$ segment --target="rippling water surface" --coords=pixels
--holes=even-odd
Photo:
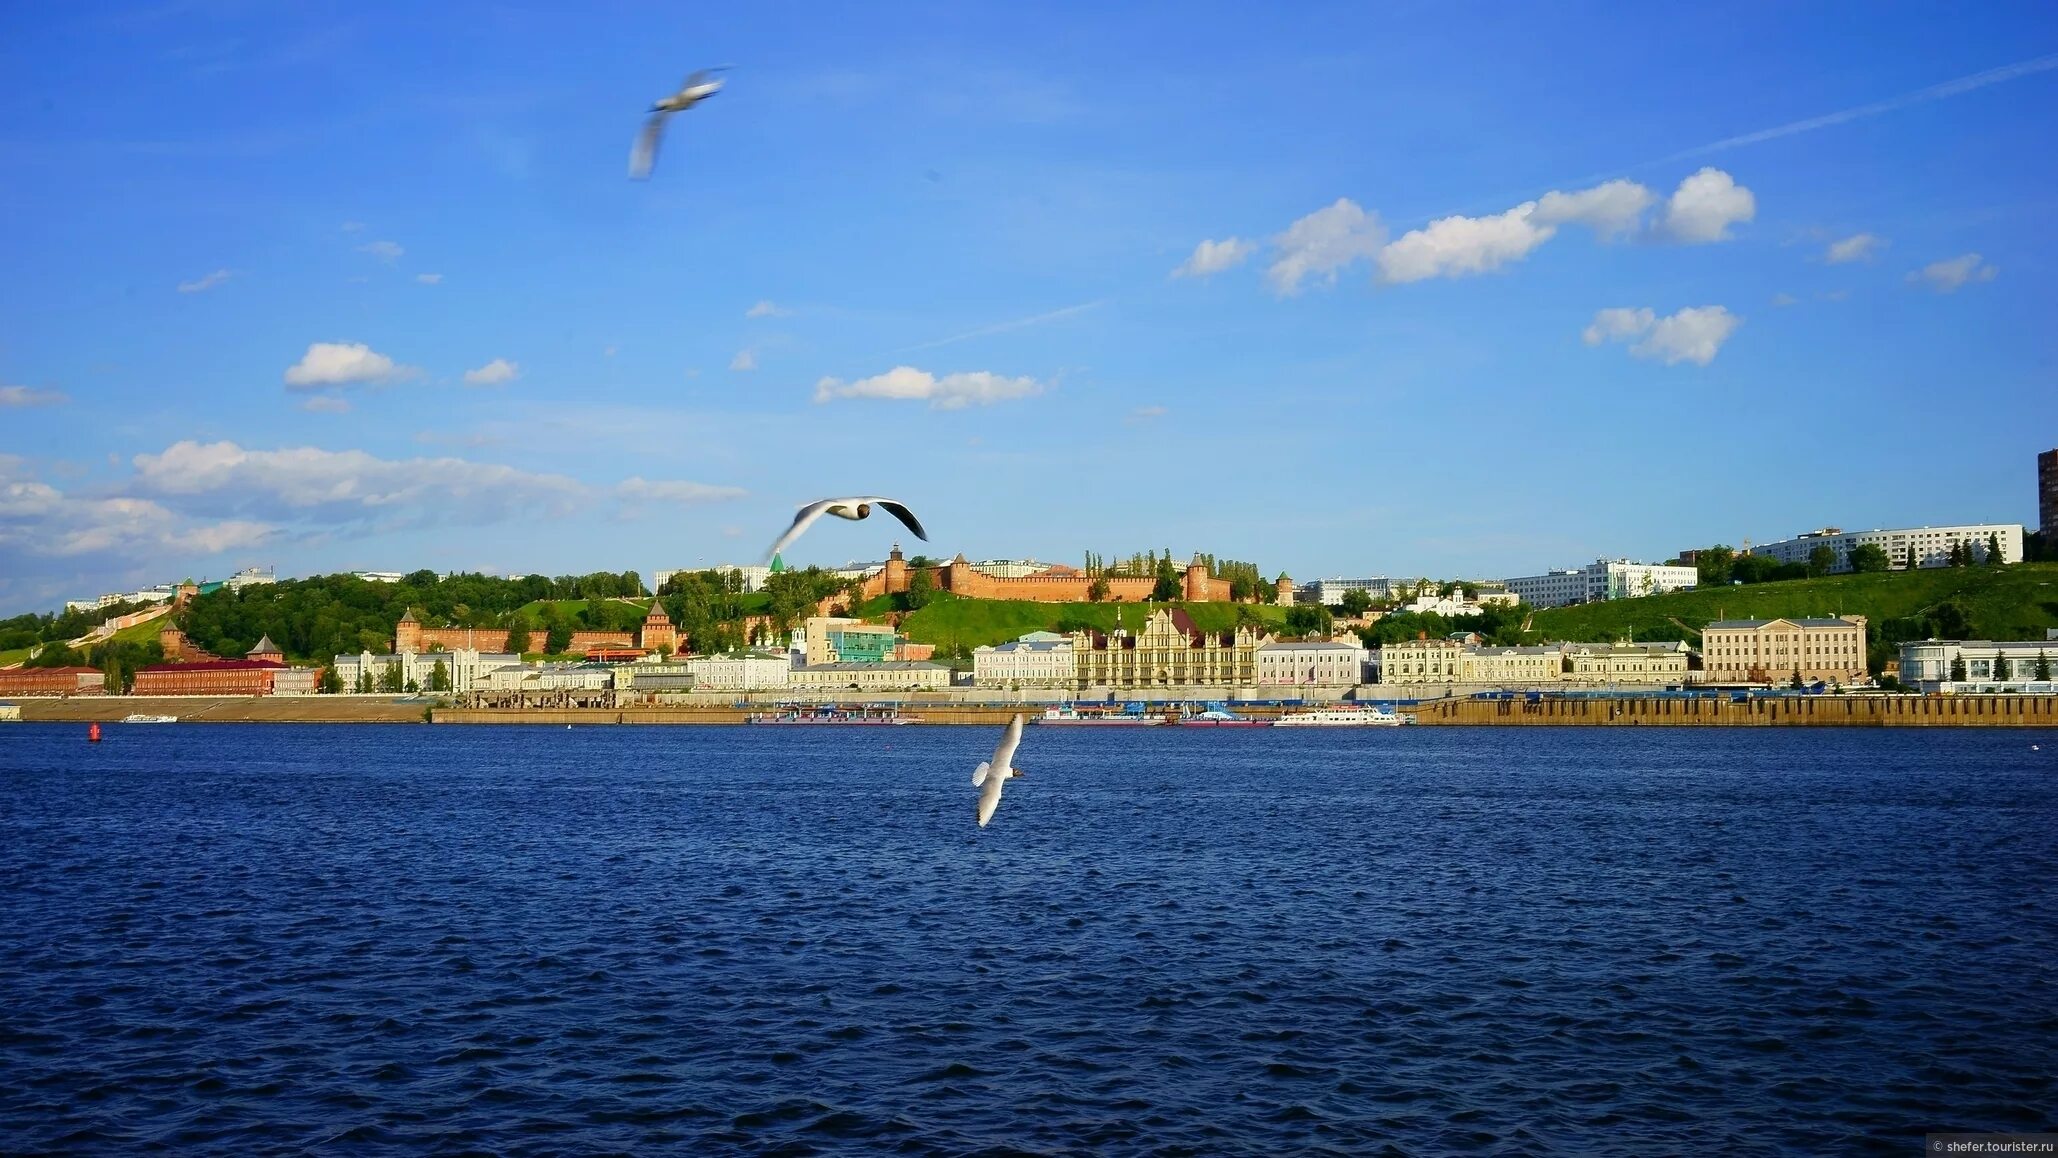
[[[2058,1067],[2058,736],[2048,732],[1465,729],[1342,732],[1030,729],[998,817],[975,829],[969,768],[989,754],[998,729],[112,727],[90,747],[78,725],[0,725],[0,1149],[16,1152],[167,1148],[215,1152],[567,1151],[1277,1153],[1913,1152],[1924,1129],[2051,1129]]]

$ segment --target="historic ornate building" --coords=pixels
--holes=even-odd
[[[1140,634],[1119,629],[1107,635],[1093,630],[1075,633],[1072,638],[1076,682],[1082,687],[1147,688],[1191,685],[1224,686],[1251,686],[1257,682],[1256,653],[1265,637],[1247,625],[1230,632],[1200,632],[1184,608],[1163,608],[1152,613]]]
[[[1086,602],[1095,577],[1069,567],[1055,567],[1037,574],[1003,578],[981,571],[960,554],[944,565],[930,569],[936,589],[968,598],[1020,600],[1038,602]],[[1229,601],[1230,581],[1210,576],[1206,565],[1197,560],[1188,564],[1181,579],[1183,601],[1192,602]],[[883,568],[864,579],[863,598],[907,591],[912,574],[898,545],[894,545]],[[1156,582],[1154,578],[1106,577],[1108,602],[1145,602],[1151,598]],[[1295,586],[1284,574],[1275,583],[1277,602],[1292,604]]]

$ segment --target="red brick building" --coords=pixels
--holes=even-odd
[[[291,670],[279,661],[247,660],[219,660],[147,666],[137,671],[132,694],[139,696],[166,695],[262,696],[272,694],[278,673]]]
[[[104,674],[98,669],[81,666],[43,668],[19,668],[0,670],[0,695],[28,696],[104,695]]]

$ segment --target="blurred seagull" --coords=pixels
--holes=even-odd
[[[1013,755],[1021,739],[1025,716],[1017,713],[1008,725],[991,761],[979,763],[972,776],[972,785],[982,789],[977,805],[976,820],[980,827],[986,827],[997,808],[1005,780],[1021,774],[1011,763]]]
[[[827,514],[853,521],[863,520],[870,515],[874,506],[880,507],[893,515],[913,532],[917,538],[926,541],[926,534],[915,515],[901,502],[881,497],[847,497],[821,500],[801,507],[789,527],[767,552],[767,560],[777,555],[795,540],[822,515]]]
[[[657,102],[651,107],[650,114],[632,149],[629,171],[630,179],[643,180],[648,178],[654,165],[663,129],[667,120],[672,114],[686,110],[722,89],[723,82],[712,78],[712,73],[723,69],[703,69],[690,74],[677,92]]]

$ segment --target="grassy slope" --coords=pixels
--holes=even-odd
[[[935,601],[904,619],[903,626],[911,641],[971,647],[1001,643],[1036,630],[1057,630],[1059,624],[1090,624],[1100,630],[1113,629],[1119,614],[1122,627],[1140,631],[1148,612],[1143,604],[1079,603],[1046,603],[998,600],[975,600],[939,596]],[[1231,630],[1236,622],[1237,607],[1222,603],[1196,603],[1183,605],[1202,631]],[[875,599],[859,607],[859,615],[878,619],[891,609],[888,600]],[[1275,628],[1284,621],[1285,608],[1260,605],[1254,610]]]
[[[1952,568],[1839,576],[1689,591],[1536,612],[1533,628],[1546,639],[1601,642],[1662,626],[1678,628],[1673,619],[1695,631],[1717,618],[1814,617],[1861,613],[1875,625],[1884,620],[1920,615],[1948,600],[1964,611],[1977,637],[1995,639],[2042,639],[2046,628],[2058,626],[2058,564],[2038,563],[2000,568]]]

